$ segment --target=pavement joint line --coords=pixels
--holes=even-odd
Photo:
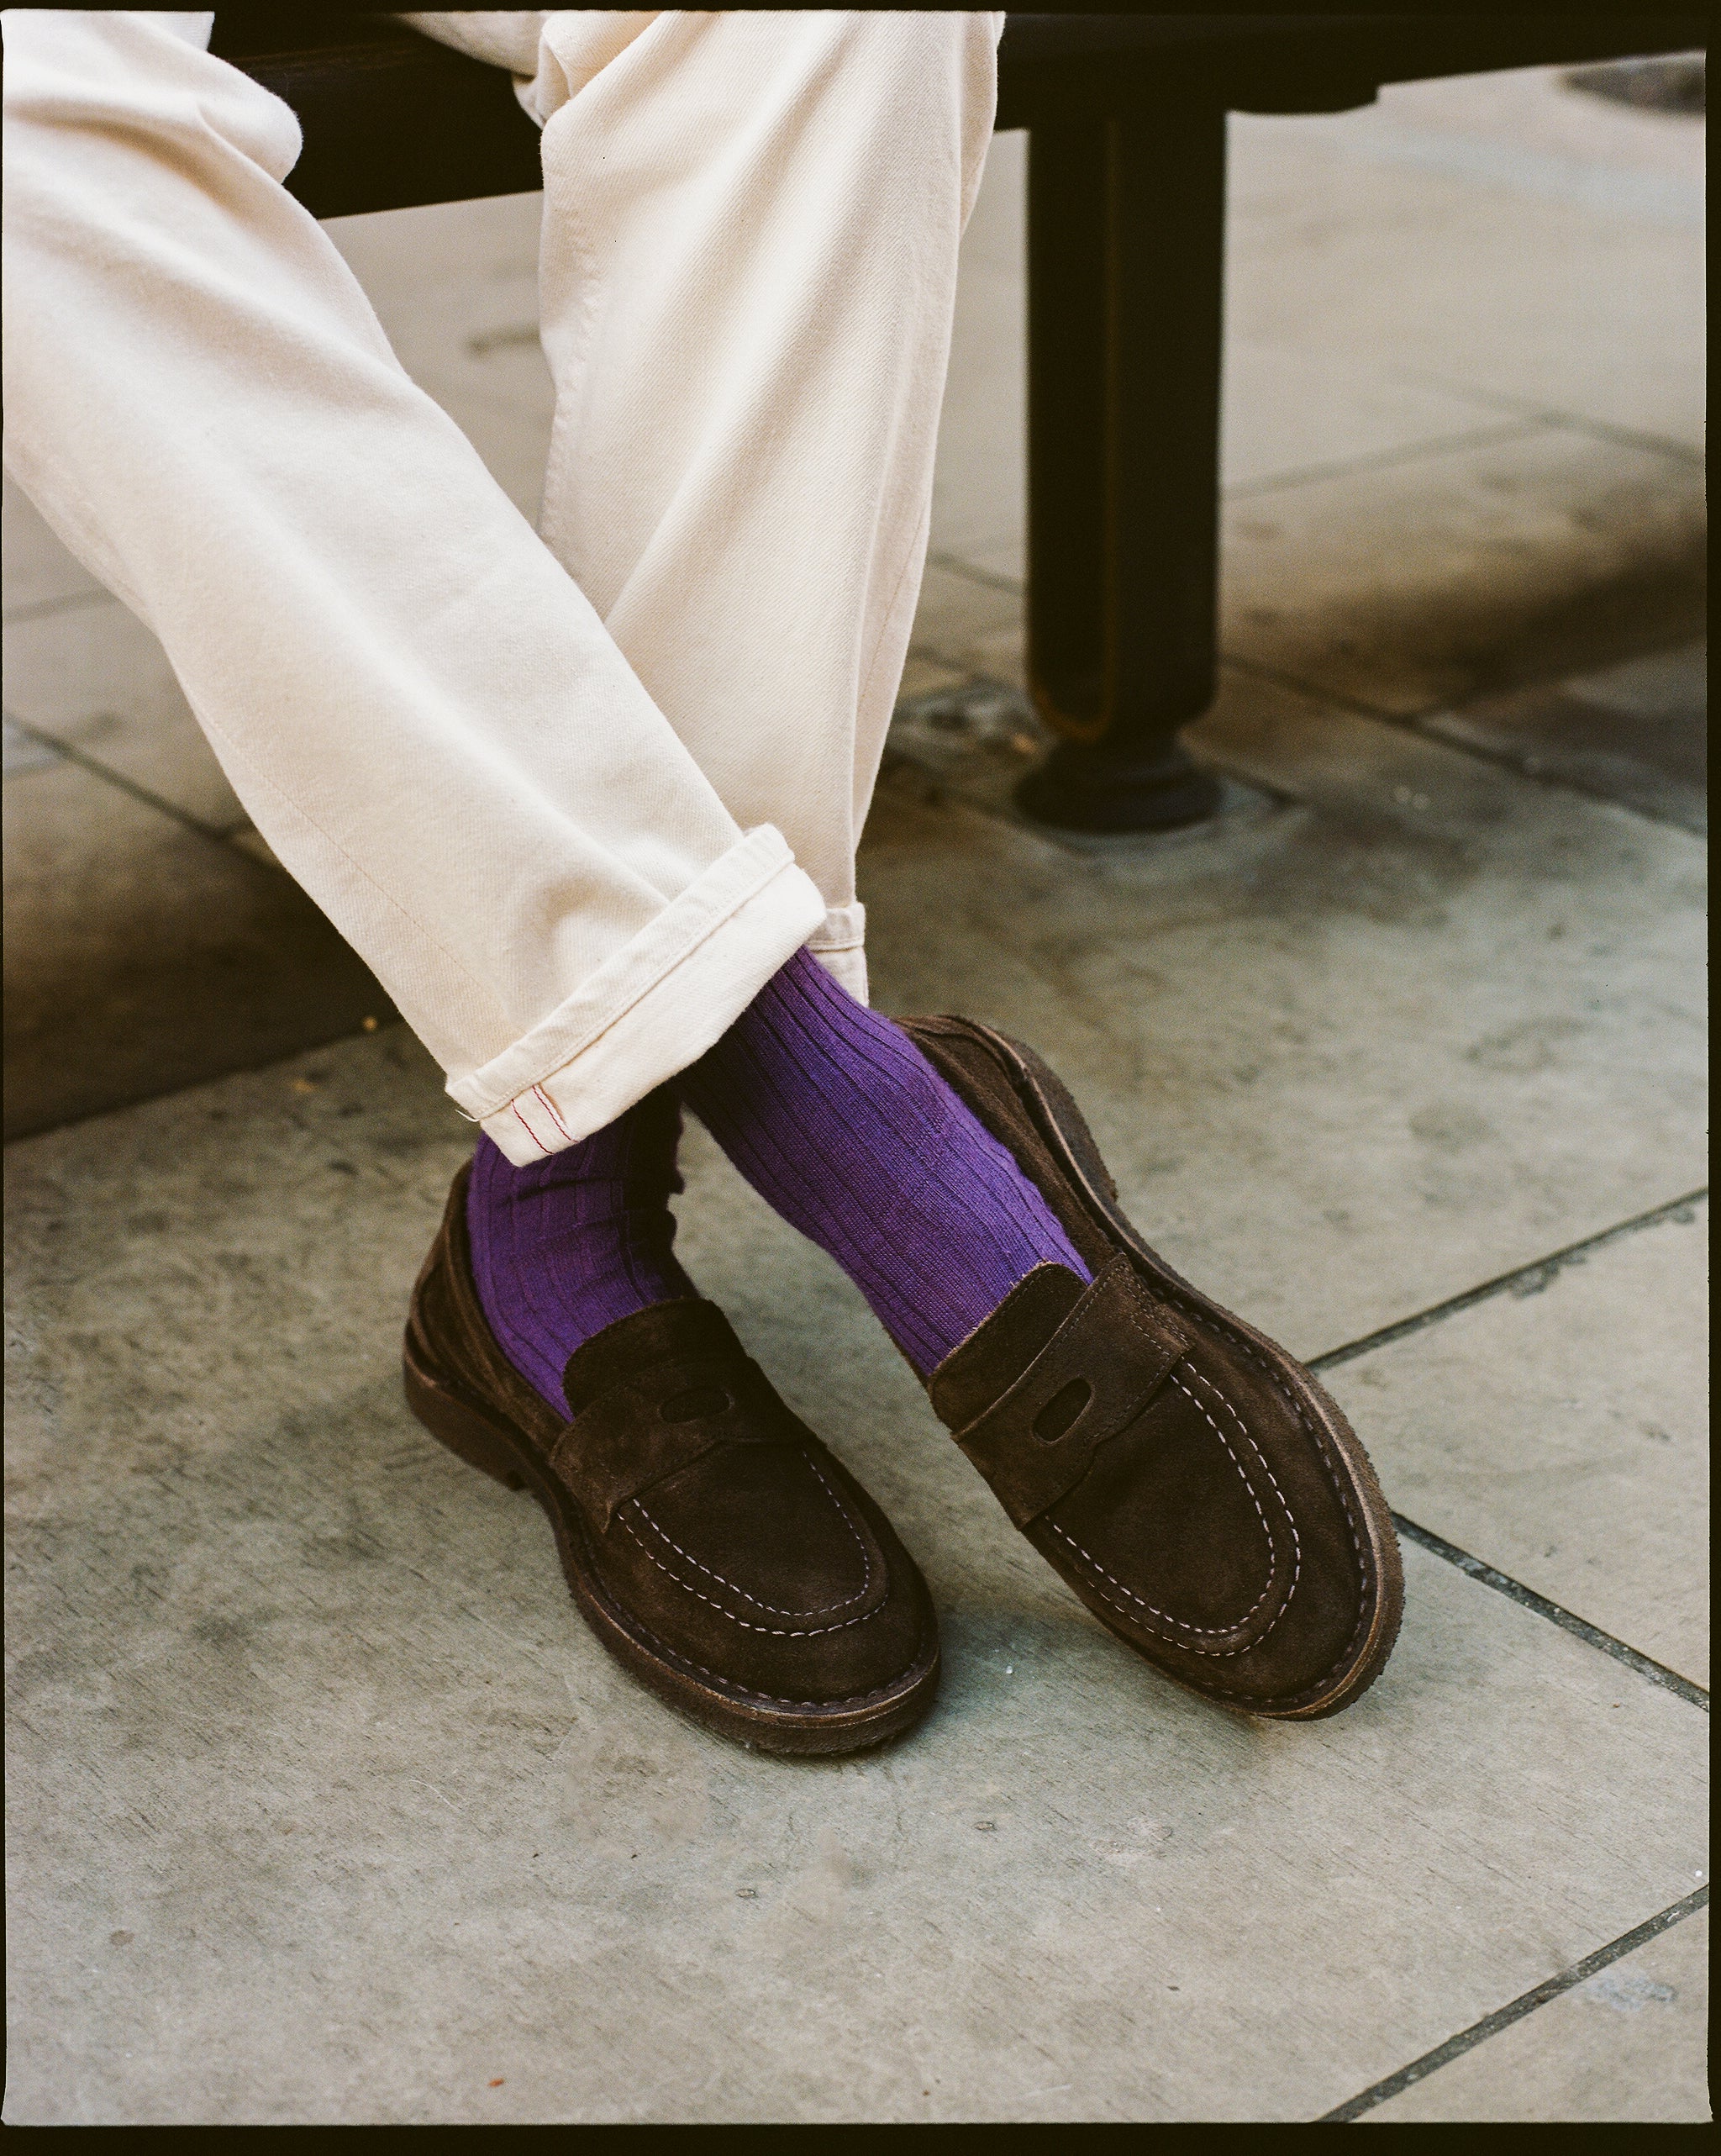
[[[1658,456],[1701,471],[1706,467],[1703,454],[1681,442],[1645,431],[1589,418],[1582,414],[1549,410],[1541,415],[1542,424],[1549,429],[1582,435],[1589,438]]]
[[[1286,688],[1302,697],[1403,731],[1413,731],[1427,718],[1461,707],[1452,698],[1439,698],[1407,714],[1392,711],[1345,691],[1322,684],[1241,655],[1221,649],[1218,655],[1220,666],[1272,686]],[[1461,744],[1441,742],[1436,744],[1465,752]]]
[[[928,553],[928,566],[961,577],[969,581],[1012,596],[1024,597],[1026,589],[1024,580],[982,568],[967,561],[958,554],[945,550],[938,550]]]
[[[1542,1292],[1567,1265],[1583,1262],[1591,1252],[1668,1220],[1690,1220],[1696,1206],[1708,1198],[1706,1186],[1618,1224],[1310,1361],[1308,1368],[1323,1373],[1434,1326],[1453,1315],[1514,1289],[1524,1294]],[[1708,1713],[1710,1695],[1703,1688],[1417,1522],[1395,1512],[1392,1516],[1398,1532],[1441,1559],[1622,1663],[1639,1676]]]
[[[1243,501],[1354,474],[1367,474],[1481,446],[1507,443],[1571,425],[1563,417],[1514,411],[1492,423],[1349,458],[1323,461],[1257,479],[1219,487],[1220,501]],[[934,550],[928,554],[928,566],[1011,596],[1026,596],[1026,580],[982,568],[951,550]]]
[[[21,624],[51,617],[61,613],[103,604],[118,604],[116,596],[104,589],[32,602],[26,602],[3,609],[3,620],[7,625]]]
[[[76,747],[7,710],[4,714],[7,723],[34,742],[192,831],[244,856],[266,869],[269,865],[231,844],[235,836],[250,827],[244,823],[229,829],[208,824]]]
[[[1307,1368],[1322,1373],[1418,1332],[1503,1293],[1516,1292],[1523,1296],[1543,1291],[1567,1266],[1584,1262],[1590,1253],[1638,1232],[1687,1215],[1708,1199],[1707,1184],[1560,1248],[1404,1318],[1309,1359]]]
[[[1532,770],[1508,748],[1490,748],[1482,741],[1466,741],[1449,735],[1428,731],[1428,720],[1450,714],[1461,717],[1466,705],[1460,698],[1429,704],[1419,711],[1382,711],[1339,690],[1327,690],[1273,668],[1221,653],[1222,664],[1277,688],[1287,688],[1313,703],[1328,703],[1356,718],[1365,718],[1434,748],[1445,748],[1474,763],[1484,763],[1554,793],[1575,793],[1586,802],[1599,802],[1666,830],[1683,830],[1697,840],[1707,836],[1679,817],[1644,806],[1644,802],[1627,802],[1599,785],[1591,787],[1566,772]],[[1545,688],[1560,688],[1560,682],[1550,682]],[[1294,795],[1297,800],[1307,800],[1307,795]]]
[[[1588,787],[1570,774],[1550,770],[1531,770],[1509,751],[1427,730],[1428,720],[1449,714],[1462,715],[1466,700],[1445,698],[1408,713],[1391,712],[1341,691],[1324,688],[1293,674],[1222,651],[1218,656],[1224,667],[1387,727],[1408,737],[1502,770],[1536,787],[1564,792],[1611,806],[1660,828],[1678,830],[1702,837],[1689,823],[1620,798],[1598,787]],[[1559,681],[1539,686],[1559,688]]]
[[[1704,1689],[1532,1589],[1396,1511],[1392,1516],[1399,1533],[1475,1579],[1575,1636],[1632,1670],[1636,1675],[1709,1713],[1709,1693]]]
[[[1707,1906],[1711,1895],[1708,1883],[1583,1959],[1552,1976],[1312,2122],[1347,2123],[1413,2086],[1444,2066]]]
[[[1481,404],[1539,421],[1545,426],[1586,434],[1601,440],[1666,456],[1702,470],[1706,465],[1705,452],[1676,440],[1525,399],[1460,382],[1436,372],[1413,367],[1396,370],[1403,379],[1428,383]]]
[[[1574,772],[1536,767],[1513,750],[1426,730],[1429,720],[1450,713],[1461,717],[1465,708],[1461,703],[1441,706],[1402,723],[1402,729],[1442,746],[1455,748],[1478,762],[1492,765],[1542,786],[1558,788],[1613,806],[1664,828],[1682,830],[1698,838],[1707,836],[1704,826],[1641,803],[1625,800],[1601,785],[1587,783]]]
[[[387,1017],[379,1017],[373,1031],[362,1022],[353,1031],[294,1049],[271,1061],[257,1064],[244,1064],[173,1087],[66,1117],[62,1120],[19,1131],[4,1141],[4,1151],[109,1117],[119,1115],[239,1077],[260,1075],[284,1068],[307,1057],[330,1052],[354,1041],[377,1039],[393,1028],[406,1024],[397,1011]],[[258,867],[267,868],[267,863],[257,862]]]
[[[1469,448],[1508,443],[1552,430],[1550,423],[1534,418],[1516,416],[1448,435],[1433,436],[1395,448],[1366,453],[1353,459],[1337,459],[1296,468],[1285,473],[1220,488],[1220,499],[1224,502],[1249,500],[1327,480],[1393,469],[1423,460],[1457,453]]]

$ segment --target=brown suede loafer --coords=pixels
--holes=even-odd
[[[825,1753],[855,1751],[902,1733],[927,1712],[938,1687],[939,1653],[934,1610],[921,1576],[877,1505],[780,1399],[715,1305],[692,1299],[655,1305],[608,1326],[571,1357],[565,1379],[570,1416],[558,1416],[506,1361],[481,1308],[470,1266],[462,1169],[413,1293],[403,1355],[408,1403],[434,1436],[512,1488],[529,1489],[551,1518],[566,1579],[581,1612],[607,1649],[660,1695],[721,1733],[773,1752]]]
[[[927,1381],[933,1405],[1026,1537],[1107,1627],[1166,1674],[1212,1700],[1260,1716],[1306,1719],[1333,1713],[1358,1697],[1387,1660],[1402,1613],[1402,1568],[1392,1519],[1366,1456],[1334,1401],[1284,1349],[1194,1289],[1147,1246],[1118,1206],[1116,1189],[1080,1112],[1056,1076],[1030,1051],[984,1026],[955,1016],[903,1021],[906,1031],[1039,1187],[1095,1278],[1087,1286],[1062,1265],[1038,1267]]]

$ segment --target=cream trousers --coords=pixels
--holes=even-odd
[[[404,372],[342,256],[283,186],[302,146],[290,108],[208,50],[212,14],[8,10],[4,38],[7,466],[64,541],[159,637],[237,795],[279,857],[361,954],[448,1075],[449,1094],[519,1164],[592,1132],[703,1052],[803,942],[860,994],[866,977],[853,860],[905,653],[921,577],[960,235],[976,192],[993,118],[998,13],[806,12],[469,13],[407,19],[510,71],[542,132],[541,331],[556,398],[539,532],[523,519],[458,428]]]

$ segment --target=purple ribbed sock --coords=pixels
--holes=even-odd
[[[697,1292],[671,1252],[676,1225],[666,1200],[682,1186],[674,1163],[682,1119],[674,1095],[661,1088],[603,1130],[540,1162],[514,1168],[487,1136],[479,1138],[466,1203],[471,1264],[481,1304],[508,1360],[559,1414],[568,1412],[561,1381],[569,1357],[585,1341],[614,1321],[656,1303],[694,1296]]]
[[[974,1331],[1028,1273],[1043,1262],[1064,1264],[1085,1281],[1092,1277],[1036,1188],[902,1031],[856,1001],[803,949],[776,973],[717,1044],[675,1081],[678,1092],[746,1179],[781,1215],[827,1251],[850,1275],[897,1346],[924,1378]]]

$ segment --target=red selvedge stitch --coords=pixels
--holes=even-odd
[[[531,1090],[545,1108],[561,1134],[571,1145],[575,1142],[552,1102],[540,1084],[534,1084]]]
[[[545,1148],[524,1117],[517,1099],[508,1104],[511,1110],[532,1142],[545,1157],[548,1157],[549,1149]]]

